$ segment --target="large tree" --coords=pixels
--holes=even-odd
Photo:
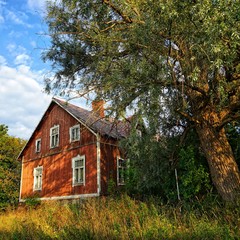
[[[234,201],[239,197],[240,189],[240,173],[225,132],[225,125],[240,118],[240,23],[240,0],[234,1],[202,0],[191,1],[103,0],[63,0],[56,3],[49,3],[46,20],[51,38],[51,47],[44,54],[43,59],[52,61],[55,77],[46,80],[46,89],[51,90],[57,90],[64,93],[74,89],[82,95],[94,90],[98,97],[111,101],[114,111],[119,114],[125,111],[127,107],[134,107],[136,112],[147,118],[155,119],[157,129],[161,123],[157,120],[164,116],[169,117],[170,112],[175,112],[194,124],[204,152],[208,162],[213,182],[222,198],[228,201]]]

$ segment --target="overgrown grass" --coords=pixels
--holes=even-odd
[[[215,239],[240,239],[240,209],[235,207],[225,206],[218,203],[200,204],[182,204],[178,206],[164,205],[160,204],[160,201],[154,201],[142,202],[134,200],[125,195],[118,198],[105,197],[89,199],[76,204],[65,204],[58,202],[42,202],[36,209],[27,207],[16,210],[10,210],[0,215],[0,239],[7,240],[15,239],[19,240],[24,239],[32,240],[45,239],[128,239]]]

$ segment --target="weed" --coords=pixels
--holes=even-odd
[[[64,204],[52,201],[48,202],[43,202],[36,208],[23,208],[16,210],[9,210],[0,216],[0,239],[6,240],[21,239],[81,239],[128,239],[152,239],[230,239],[239,239],[240,233],[240,210],[236,208],[234,209],[224,205],[215,203],[210,206],[203,202],[200,208],[201,202],[197,204],[185,203],[175,206],[168,204],[159,204],[155,201],[151,200],[146,202],[136,201],[125,194],[120,197],[105,197],[89,199],[77,204],[73,203]]]

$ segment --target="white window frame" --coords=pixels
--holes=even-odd
[[[54,148],[59,146],[59,137],[60,139],[59,132],[59,125],[55,125],[54,127],[50,128],[50,148]],[[56,130],[58,131],[53,135],[53,131]]]
[[[33,189],[34,191],[41,190],[42,190],[42,182],[43,170],[43,166],[37,166],[39,167],[34,168],[33,174],[34,178]]]
[[[85,185],[85,174],[86,176],[85,171],[85,155],[80,156],[79,154],[78,156],[77,156],[73,158],[72,159],[72,185],[75,186],[81,185]],[[78,172],[80,175],[79,171],[81,171],[82,168],[82,175],[83,173],[82,180],[83,181],[79,181],[79,179],[76,180],[76,170],[79,170]],[[83,165],[81,166],[76,167],[75,164],[75,163],[80,160],[83,160]],[[78,176],[79,178],[79,175]]]
[[[121,176],[119,175],[123,173],[121,173],[122,171],[125,175],[127,168],[127,160],[124,159],[119,156],[117,158],[117,185],[125,185],[126,178],[124,177],[126,176]],[[120,164],[120,161],[123,161],[125,165],[126,166],[122,166],[122,164]]]
[[[37,153],[41,152],[41,138],[40,138],[36,140],[35,145],[35,152]]]
[[[70,127],[69,131],[70,137],[70,142],[72,142],[79,141],[80,139],[80,125],[78,124],[76,125],[75,125],[71,127]],[[73,131],[76,131],[74,135],[73,132]],[[76,133],[77,131],[77,135]]]
[[[136,129],[137,136],[142,137],[142,131],[138,129]]]

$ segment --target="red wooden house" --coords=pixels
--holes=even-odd
[[[50,104],[36,128],[26,145],[20,154],[19,159],[22,163],[22,167],[20,193],[20,202],[29,197],[34,196],[38,196],[41,200],[56,199],[72,199],[76,198],[97,196],[106,194],[109,180],[114,180],[117,186],[124,184],[124,178],[123,173],[125,166],[125,162],[122,157],[121,152],[118,146],[118,141],[122,138],[128,137],[129,123],[119,122],[117,123],[104,118],[104,111],[102,101],[92,103],[93,111],[89,111],[59,99],[53,98]]]

